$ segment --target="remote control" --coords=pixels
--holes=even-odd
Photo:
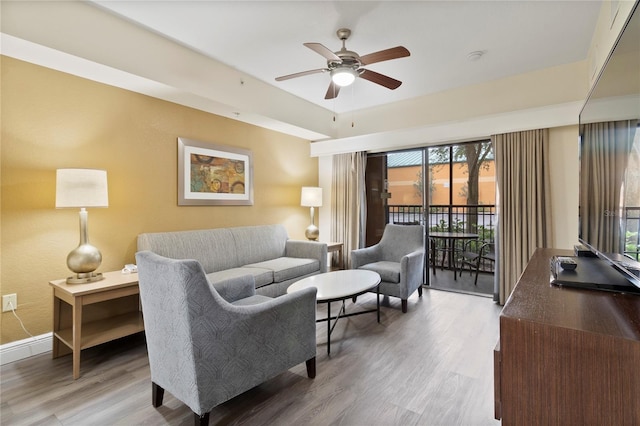
[[[576,261],[570,257],[559,257],[558,256],[557,261],[562,269],[565,270],[571,271],[576,269],[577,265]]]

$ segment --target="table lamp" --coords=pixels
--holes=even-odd
[[[302,187],[301,196],[301,206],[306,207],[310,207],[311,223],[306,229],[305,234],[308,240],[317,241],[319,234],[319,229],[314,223],[314,211],[315,207],[322,207],[322,188],[318,187]]]
[[[100,273],[93,272],[100,266],[102,259],[101,252],[95,247],[89,244],[87,226],[88,213],[86,207],[108,207],[107,173],[103,170],[85,169],[58,169],[56,176],[56,208],[80,208],[79,216],[80,220],[80,241],[78,247],[71,251],[67,257],[67,267],[77,275],[67,278],[67,283],[72,284],[87,283],[101,280],[105,277]]]

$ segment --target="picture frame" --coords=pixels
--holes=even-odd
[[[220,145],[178,137],[178,205],[185,206],[220,205],[253,205],[253,168],[252,151],[240,148]]]

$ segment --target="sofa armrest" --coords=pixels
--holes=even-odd
[[[376,262],[381,260],[381,250],[378,244],[372,246],[364,248],[352,250],[351,255],[351,268],[356,269],[364,265],[371,263]]]
[[[216,290],[227,302],[231,303],[238,300],[252,296],[255,294],[255,278],[251,275],[242,275],[244,276],[235,277],[216,282],[210,283]]]
[[[322,273],[327,272],[328,264],[328,259],[327,244],[313,241],[293,240],[287,240],[285,247],[285,256],[288,257],[317,259],[320,263],[320,272]]]

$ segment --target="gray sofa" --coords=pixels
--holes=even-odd
[[[138,251],[148,250],[165,257],[177,259],[195,259],[202,265],[208,279],[214,287],[223,286],[230,280],[241,276],[252,275],[255,281],[256,293],[264,296],[275,297],[285,294],[289,285],[305,277],[327,271],[327,247],[325,243],[293,240],[289,239],[285,228],[281,225],[252,226],[140,234],[137,243]]]

